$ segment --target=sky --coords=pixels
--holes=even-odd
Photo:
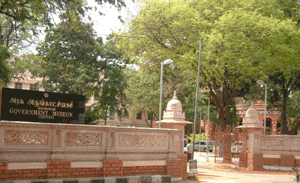
[[[120,12],[114,7],[105,3],[103,6],[98,5],[95,1],[96,0],[87,0],[89,6],[93,7],[97,6],[97,10],[90,10],[86,15],[88,16],[85,16],[84,21],[88,21],[87,17],[90,16],[92,21],[94,25],[93,27],[96,32],[97,36],[102,37],[105,42],[107,36],[114,31],[118,31],[122,30],[126,27],[126,23],[128,23],[130,19],[138,14],[138,11],[139,3],[135,2],[135,3],[130,0],[125,0],[126,6],[128,7],[122,9]],[[29,53],[37,54],[36,48],[37,44],[33,44],[32,46],[25,48],[27,49],[22,50],[20,54],[31,54]],[[45,35],[45,33],[41,33],[37,38],[40,42],[44,41]],[[120,14],[125,22],[125,25],[122,24],[118,18]],[[60,20],[59,19],[58,17],[53,17],[55,24],[58,24]],[[100,16],[99,11],[100,11],[106,15],[104,15]]]
[[[99,11],[90,11],[88,15],[91,17],[94,24],[94,28],[97,33],[98,36],[106,37],[106,36],[114,31],[124,30],[125,27],[126,26],[122,24],[118,18],[119,15],[121,15],[125,21],[125,25],[132,17],[137,16],[138,12],[139,3],[135,3],[130,0],[125,0],[127,7],[122,9],[121,12],[118,12],[117,8],[115,8],[107,4],[102,7],[98,5],[93,1],[95,0],[88,0],[88,5],[93,6],[97,6],[98,10],[99,10],[106,15],[104,16],[100,16],[98,12]]]

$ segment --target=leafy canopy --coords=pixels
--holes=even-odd
[[[145,1],[138,16],[131,21],[129,25],[128,31],[120,33],[124,36],[118,37],[119,41],[119,48],[137,64],[152,64],[158,66],[162,60],[169,58],[174,60],[175,66],[181,69],[178,74],[183,75],[190,80],[196,80],[199,51],[199,38],[203,37],[203,44],[201,70],[201,86],[207,86],[209,91],[210,96],[219,113],[218,119],[223,128],[230,123],[232,115],[230,111],[233,105],[233,102],[236,97],[242,97],[251,92],[251,87],[256,84],[256,80],[265,76],[265,70],[269,63],[282,63],[292,65],[299,59],[299,32],[296,24],[291,20],[284,18],[283,13],[278,9],[273,9],[274,1],[263,1],[259,3],[255,1],[242,1],[226,0],[221,3],[217,0],[192,1],[188,2],[183,0],[175,1]]]

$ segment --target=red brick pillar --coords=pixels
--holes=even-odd
[[[247,155],[248,160],[247,161],[248,166],[248,170],[253,171],[258,171],[263,170],[263,154],[259,154],[249,153]]]
[[[5,162],[0,162],[0,180],[6,180],[7,178],[7,164],[9,163]]]
[[[285,167],[294,167],[295,163],[295,159],[294,155],[281,155],[281,157],[280,166]]]
[[[187,155],[178,155],[178,158],[180,161],[182,172],[182,176],[181,176],[183,180],[187,179]]]
[[[239,138],[239,140],[241,140],[243,145],[243,149],[241,154],[240,155],[239,166],[242,167],[247,167],[247,131],[242,129],[240,129]]]
[[[170,175],[172,177],[182,177],[182,173],[181,160],[179,159],[175,160],[168,160],[166,161],[167,175]]]
[[[69,161],[48,161],[47,164],[48,175],[48,179],[57,178],[67,178],[71,177],[70,168],[71,170],[71,162]]]
[[[231,163],[231,146],[230,133],[226,133],[224,134],[223,145],[223,150],[222,148],[223,154],[223,163]]]
[[[205,135],[207,140],[211,141],[212,140],[212,136],[215,130],[214,131],[214,127],[210,122],[209,125],[209,131],[208,128],[208,122],[206,122],[205,125]],[[206,133],[209,132],[208,134]]]
[[[103,160],[103,177],[114,176],[123,176],[123,160]]]

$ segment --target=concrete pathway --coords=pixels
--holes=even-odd
[[[191,183],[213,183],[217,182],[232,183],[257,183],[255,182],[263,183],[296,183],[296,173],[292,172],[249,172],[251,171],[245,172],[240,172],[232,168],[232,170],[224,170],[213,167],[221,164],[215,164],[213,154],[209,152],[209,162],[206,162],[206,158],[205,158],[203,153],[195,152],[195,158],[197,161],[197,171],[194,170],[193,172],[190,171],[188,165],[188,172],[191,173],[195,172],[196,176],[199,181],[190,181],[192,180],[184,181],[179,181],[176,183],[182,183],[186,182]]]

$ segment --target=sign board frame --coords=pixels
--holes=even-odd
[[[35,91],[26,90],[18,89],[4,88],[0,88],[0,96],[0,120],[17,121],[39,122],[58,123],[84,123],[85,101],[85,96],[72,94],[66,94],[49,92]]]

